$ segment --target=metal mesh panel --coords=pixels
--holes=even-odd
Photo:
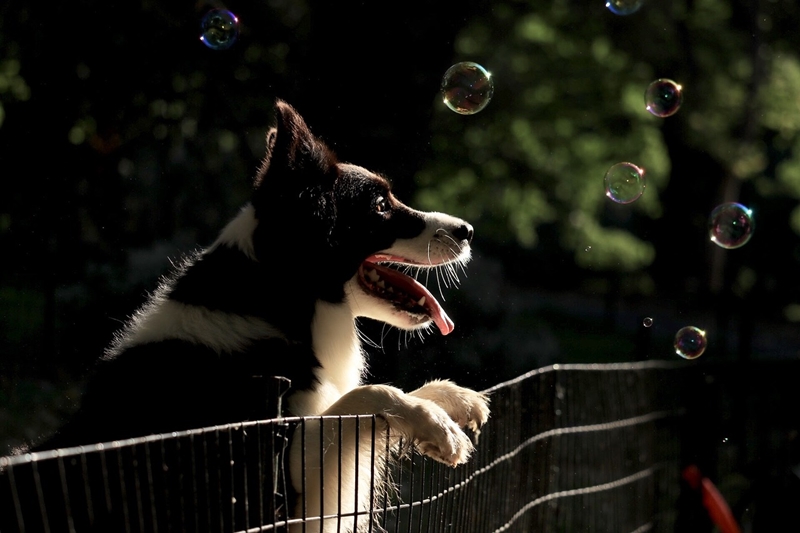
[[[412,502],[395,509],[395,519],[387,519],[389,531],[425,532],[564,531],[672,531],[679,489],[679,426],[683,413],[680,401],[680,371],[670,364],[648,364],[606,365],[558,365],[538,370],[490,389],[492,417],[480,435],[476,456],[466,465],[453,470],[415,455],[402,464],[404,501]]]
[[[0,514],[0,531],[112,531],[228,531],[274,523],[285,510],[286,488],[282,465],[286,439],[286,425],[271,420],[267,421],[217,427],[20,456],[0,458],[0,500],[3,510]]]
[[[116,531],[287,531],[320,531],[320,508],[300,503],[298,516],[289,517],[295,504],[285,468],[290,438],[303,449],[301,491],[322,484],[322,491],[344,503],[324,510],[325,531],[349,530],[354,521],[358,530],[413,533],[429,532],[672,531],[678,494],[679,426],[683,413],[679,395],[681,372],[670,364],[643,363],[611,365],[557,365],[535,371],[490,389],[492,417],[479,436],[476,452],[467,464],[454,469],[421,456],[389,435],[375,416],[284,418],[222,426],[42,453],[0,458],[0,532]],[[357,456],[325,463],[337,473],[356,463],[363,483],[349,489],[360,492],[365,507],[347,509],[346,502],[360,499],[347,494],[341,483],[320,483],[327,476],[317,457],[349,448],[318,431],[321,423],[338,435],[355,433],[368,445],[350,450]],[[392,491],[373,479],[391,478]]]

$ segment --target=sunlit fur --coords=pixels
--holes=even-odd
[[[386,460],[384,436],[388,434],[393,447],[400,438],[436,460],[455,466],[467,460],[474,447],[463,428],[478,430],[490,415],[485,396],[447,381],[434,381],[409,394],[388,385],[363,385],[367,363],[356,324],[359,317],[369,317],[404,330],[421,331],[432,327],[428,315],[411,313],[366,292],[357,281],[358,265],[376,253],[388,254],[417,277],[433,275],[440,287],[458,283],[457,271],[469,260],[472,228],[463,220],[441,213],[425,213],[408,208],[392,195],[388,180],[364,168],[339,162],[333,152],[311,133],[299,113],[280,100],[275,106],[276,126],[268,132],[266,155],[255,179],[252,198],[209,247],[184,259],[131,318],[109,347],[89,385],[78,414],[39,449],[79,445],[240,421],[261,416],[262,390],[253,385],[253,376],[286,376],[292,383],[281,414],[308,417],[348,415],[375,416],[377,445],[372,466],[372,427],[364,426],[356,439],[355,420],[305,420],[305,442],[318,444],[303,449],[298,433],[292,439],[290,458],[291,484],[297,492],[292,517],[309,516],[370,509],[370,495],[380,496],[387,487],[381,475]],[[336,531],[339,519],[291,527],[292,531]],[[341,531],[353,530],[352,518],[344,518]],[[325,478],[321,487],[319,470],[322,466]]]
[[[406,258],[410,262],[404,265],[417,276],[424,271],[427,278],[432,271],[436,279],[442,282],[447,286],[459,282],[455,267],[463,268],[470,259],[470,248],[455,240],[447,229],[461,223],[460,219],[441,213],[418,213],[425,221],[425,230],[414,238],[396,240],[392,246],[381,252]],[[385,300],[372,295],[363,290],[355,276],[346,284],[347,301],[355,316],[362,316],[378,320],[404,330],[427,329],[431,326],[430,322],[420,323],[403,311],[387,304]]]

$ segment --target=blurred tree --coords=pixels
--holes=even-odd
[[[544,3],[520,1],[495,4],[485,16],[472,20],[455,41],[456,60],[476,60],[492,72],[496,84],[495,99],[477,116],[459,116],[439,105],[432,125],[437,156],[418,176],[420,202],[428,207],[445,205],[481,222],[482,232],[503,243],[511,236],[518,246],[529,247],[539,244],[540,230],[554,224],[559,247],[572,253],[577,264],[585,268],[623,272],[641,269],[656,261],[656,250],[649,240],[665,241],[662,259],[671,262],[692,238],[691,255],[705,257],[704,220],[716,202],[741,198],[741,183],[758,176],[774,184],[768,161],[775,158],[771,141],[777,134],[783,160],[795,150],[799,74],[791,33],[765,37],[766,31],[786,18],[780,14],[797,9],[782,2],[761,3],[702,0],[648,4],[638,13],[624,18],[613,15],[599,2],[592,8],[567,0],[553,0]],[[646,169],[647,190],[634,204],[618,206],[603,196],[603,174],[613,163],[628,160]],[[643,96],[648,83],[659,77],[672,77],[685,86],[685,107],[676,115],[662,120],[645,111]],[[780,193],[790,190],[797,163],[790,156],[778,169]],[[772,58],[771,49],[781,50]]]
[[[655,75],[650,64],[619,48],[613,41],[603,11],[576,8],[571,1],[556,0],[543,7],[541,2],[513,2],[493,5],[490,15],[473,20],[455,42],[458,60],[475,60],[492,72],[496,84],[494,99],[479,115],[461,117],[440,106],[434,121],[434,148],[439,156],[418,174],[419,201],[423,206],[460,212],[479,223],[485,238],[506,242],[511,234],[519,246],[532,247],[539,242],[539,227],[554,224],[560,247],[572,251],[576,263],[590,269],[630,272],[648,266],[654,259],[654,248],[626,223],[632,219],[660,217],[659,191],[665,187],[671,166],[660,130],[661,121],[644,110],[643,92]],[[646,193],[632,205],[616,205],[604,195],[603,175],[613,164],[628,161],[646,169]]]
[[[530,283],[580,285],[599,273],[609,310],[621,293],[665,296],[694,313],[712,313],[716,318],[714,345],[724,354],[726,343],[738,344],[738,352],[747,354],[756,319],[800,320],[797,302],[800,292],[795,273],[800,264],[800,137],[798,133],[800,110],[800,36],[790,27],[800,8],[788,0],[764,2],[705,0],[647,3],[638,13],[623,17],[613,15],[598,2],[591,6],[570,0],[516,1],[490,5],[483,16],[473,18],[456,39],[454,61],[476,61],[492,72],[496,84],[493,102],[475,116],[456,115],[439,102],[432,122],[434,157],[417,175],[419,203],[425,207],[457,211],[477,224],[482,243],[521,261],[515,272]],[[723,201],[739,201],[754,209],[757,229],[753,240],[741,250],[723,250],[708,242],[708,214]],[[603,175],[612,164],[627,160],[646,169],[647,188],[640,199],[629,205],[616,205],[603,195]],[[685,101],[678,114],[661,120],[645,111],[644,90],[656,78],[672,78],[684,87]],[[741,320],[731,336],[732,318]],[[545,261],[530,262],[532,252]]]

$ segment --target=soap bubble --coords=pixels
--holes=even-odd
[[[645,317],[643,320],[643,326],[647,328],[651,327],[653,324],[653,318],[649,317]]]
[[[694,326],[688,326],[680,329],[676,334],[674,341],[674,347],[677,355],[685,359],[695,359],[703,354],[707,345],[706,332]]]
[[[628,162],[624,162],[613,165],[606,173],[604,179],[606,196],[617,203],[626,204],[636,201],[643,194],[645,187],[644,169],[640,168],[633,164]]]
[[[637,11],[642,7],[644,0],[608,0],[604,6],[616,15],[628,15]]]
[[[238,36],[239,28],[239,19],[231,12],[224,9],[213,9],[204,16],[201,23],[201,35],[200,40],[208,47],[215,50],[222,50],[230,48],[234,43]]]
[[[468,115],[477,113],[486,107],[493,95],[494,83],[490,73],[482,66],[473,62],[460,62],[450,67],[444,74],[441,85],[441,91],[444,103],[452,110],[459,114]]]
[[[668,117],[676,113],[682,104],[683,99],[682,86],[669,79],[658,79],[651,83],[646,90],[645,95],[645,102],[647,111],[656,116],[662,118]]]
[[[745,245],[750,239],[755,226],[751,210],[740,204],[732,202],[719,205],[712,212],[709,218],[709,234],[712,242],[725,249],[734,249]]]

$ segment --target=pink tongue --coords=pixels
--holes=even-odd
[[[447,335],[453,331],[454,327],[454,323],[427,288],[418,282],[413,278],[397,271],[371,262],[366,262],[365,268],[374,268],[389,284],[394,286],[418,300],[423,297],[426,298],[423,306],[431,317],[438,328],[443,335]]]

